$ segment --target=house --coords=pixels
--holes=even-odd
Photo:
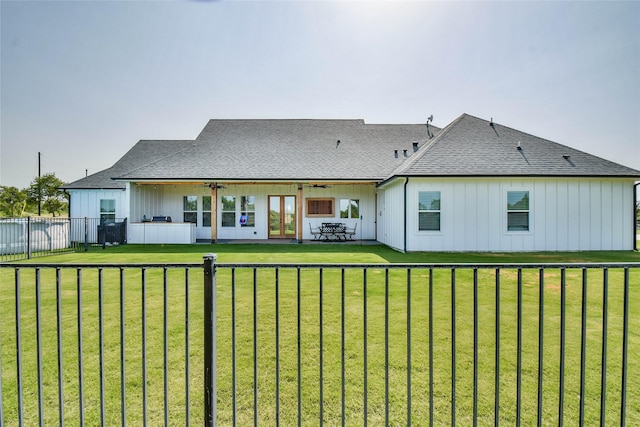
[[[401,251],[529,251],[632,250],[635,244],[635,182],[640,179],[640,171],[489,121],[464,114],[442,129],[429,124],[367,124],[362,120],[210,120],[195,140],[141,140],[110,168],[64,186],[70,197],[70,217],[126,218],[128,243],[188,243],[200,240],[217,242],[232,239],[290,239],[300,242],[312,238],[311,229],[325,222],[341,222],[356,229],[356,239],[375,240]],[[171,218],[171,222],[148,221],[154,217]]]

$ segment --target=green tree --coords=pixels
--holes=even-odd
[[[65,183],[57,178],[54,173],[48,173],[33,180],[29,188],[27,189],[28,201],[37,206],[40,201],[40,206],[55,217],[56,213],[64,211],[68,204],[67,195],[59,188]]]
[[[0,212],[4,213],[6,216],[11,217],[20,216],[27,200],[27,194],[25,190],[21,190],[15,187],[5,186],[0,186]]]

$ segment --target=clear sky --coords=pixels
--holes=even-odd
[[[368,123],[423,123],[433,113],[435,126],[443,127],[464,112],[640,169],[640,2],[293,2],[169,1],[0,1],[1,32],[0,119],[0,184],[25,188],[37,175],[38,152],[42,152],[42,173],[52,172],[68,183],[111,166],[140,139],[194,139],[210,118],[272,118],[363,119]]]

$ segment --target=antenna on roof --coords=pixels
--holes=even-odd
[[[429,138],[430,138],[434,137],[429,128],[429,123],[433,121],[433,115],[431,114],[427,119],[426,123],[427,131]]]

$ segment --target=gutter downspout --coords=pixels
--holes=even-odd
[[[409,180],[409,176],[405,177],[404,190],[404,215],[403,228],[404,226],[403,235],[404,242],[403,245],[403,252],[406,253],[407,251],[407,187]]]
[[[638,219],[637,216],[636,209],[638,202],[637,192],[638,190],[638,186],[640,186],[640,182],[634,183],[633,202],[633,234],[634,250],[637,251],[639,250],[638,246],[637,231],[637,223]]]

